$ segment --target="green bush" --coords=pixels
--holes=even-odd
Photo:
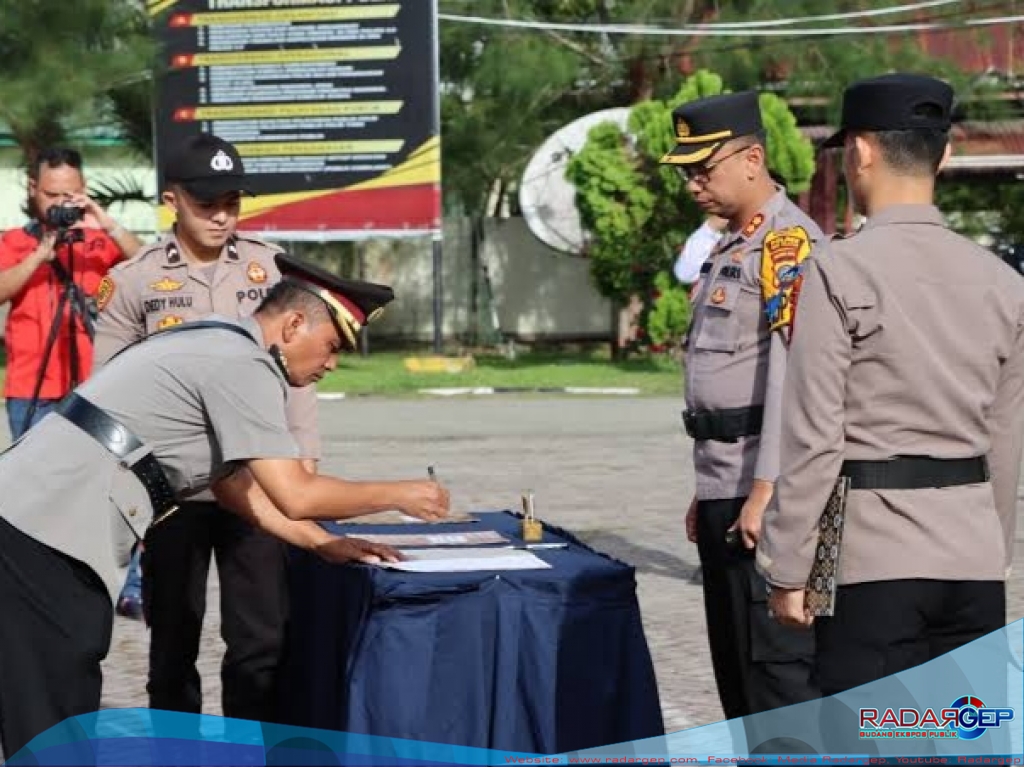
[[[688,290],[676,283],[670,273],[662,272],[655,277],[652,307],[647,318],[647,332],[650,342],[650,350],[655,351],[665,350],[678,341],[688,328],[691,318],[691,307]]]

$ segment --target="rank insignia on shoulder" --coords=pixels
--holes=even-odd
[[[174,280],[166,276],[159,280],[159,281],[149,284],[149,289],[159,292],[171,292],[179,290],[184,286],[184,283]]]
[[[802,278],[802,264],[812,250],[810,238],[804,227],[796,226],[790,228],[772,231],[765,238],[762,249],[761,268],[762,295],[770,330],[789,328],[789,333],[794,320],[795,309]]]
[[[110,301],[113,296],[115,289],[115,282],[108,276],[104,276],[99,283],[96,294],[96,304],[98,311],[103,311]]]
[[[182,317],[175,315],[168,315],[160,320],[157,324],[158,330],[163,330],[167,328],[182,324],[184,321]]]
[[[765,220],[765,216],[761,213],[755,214],[743,229],[741,233],[744,238],[750,238],[758,230]]]
[[[268,276],[266,270],[262,265],[255,261],[251,261],[247,267],[247,277],[252,283],[261,284],[266,282]]]

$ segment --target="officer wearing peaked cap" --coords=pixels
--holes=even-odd
[[[1005,625],[1005,582],[1012,560],[1024,421],[1024,281],[995,255],[950,230],[933,201],[936,176],[948,155],[954,91],[934,77],[892,74],[853,83],[844,94],[841,130],[826,144],[843,147],[844,172],[853,203],[867,220],[855,235],[830,243],[828,257],[812,260],[804,278],[783,403],[782,466],[775,507],[767,514],[757,565],[772,585],[773,612],[781,622],[816,630],[818,675],[824,694],[835,694],[926,662]],[[839,561],[834,616],[812,618],[805,609],[805,587],[815,554],[816,524],[839,476],[850,478]]]
[[[287,278],[275,284],[254,315],[237,320],[214,316],[165,329],[125,349],[84,383],[0,458],[0,597],[5,611],[0,636],[0,739],[9,758],[37,735],[67,718],[97,710],[100,704],[100,664],[109,647],[113,600],[121,584],[117,564],[125,533],[154,542],[175,518],[181,500],[210,488],[224,514],[232,511],[273,536],[337,562],[395,560],[395,550],[331,535],[314,522],[395,509],[432,522],[446,516],[449,506],[448,492],[434,481],[351,482],[306,470],[285,416],[289,388],[309,385],[333,368],[338,350],[350,348],[349,330],[369,320],[393,297],[389,289],[339,280],[282,257],[279,266]]]
[[[681,166],[698,166],[708,160],[726,143],[740,138],[762,134],[764,130],[761,118],[757,92],[747,92],[723,94],[689,102],[678,107],[672,113],[676,147],[661,159],[663,163]]]
[[[210,491],[190,497],[156,537],[132,556],[127,581],[115,607],[120,614],[137,617],[144,607],[150,630],[148,693],[151,708],[200,714],[203,705],[200,677],[195,665],[199,653],[211,558],[216,561],[222,599],[225,655],[221,670],[222,711],[227,717],[267,721],[273,719],[275,674],[282,653],[287,616],[286,545],[235,515],[222,513]],[[281,248],[236,230],[242,195],[250,190],[242,157],[230,142],[204,132],[173,146],[162,161],[163,202],[175,213],[175,224],[166,236],[108,274],[99,292],[95,349],[100,365],[126,346],[157,331],[214,313],[233,318],[249,317],[281,276],[275,259]],[[288,397],[288,423],[307,469],[315,472],[321,451],[315,386],[305,386]]]
[[[767,167],[766,138],[756,92],[717,95],[683,104],[671,113],[676,145],[661,161],[676,168],[702,212],[728,220],[726,230],[704,265],[693,298],[693,316],[686,343],[685,428],[692,438],[697,490],[686,515],[687,537],[696,542],[701,562],[709,642],[720,699],[727,719],[810,700],[819,696],[810,676],[814,645],[808,633],[774,624],[767,615],[767,587],[753,567],[763,512],[771,497],[778,470],[778,437],[781,420],[780,399],[799,268],[823,233],[787,196],[773,180]]]
[[[289,281],[315,294],[328,303],[334,323],[351,348],[355,348],[358,334],[365,325],[379,317],[384,312],[384,306],[394,298],[391,287],[360,281],[344,280],[317,266],[303,262],[283,252],[276,256],[276,263]]]

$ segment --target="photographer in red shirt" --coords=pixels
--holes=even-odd
[[[100,286],[109,267],[138,251],[142,243],[86,195],[81,155],[71,149],[53,148],[42,151],[28,166],[28,210],[31,220],[22,228],[5,232],[0,239],[0,303],[12,301],[5,329],[7,369],[4,393],[12,440],[17,438],[47,413],[75,386],[89,376],[92,367],[91,314],[106,300]]]

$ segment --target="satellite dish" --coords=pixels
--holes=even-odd
[[[583,147],[592,128],[605,122],[613,122],[625,133],[630,110],[627,106],[593,112],[564,126],[546,140],[532,157],[525,169],[519,191],[519,205],[528,227],[535,236],[550,247],[565,252],[576,254],[583,252],[585,235],[575,203],[576,188],[565,178],[566,166],[572,155]]]

